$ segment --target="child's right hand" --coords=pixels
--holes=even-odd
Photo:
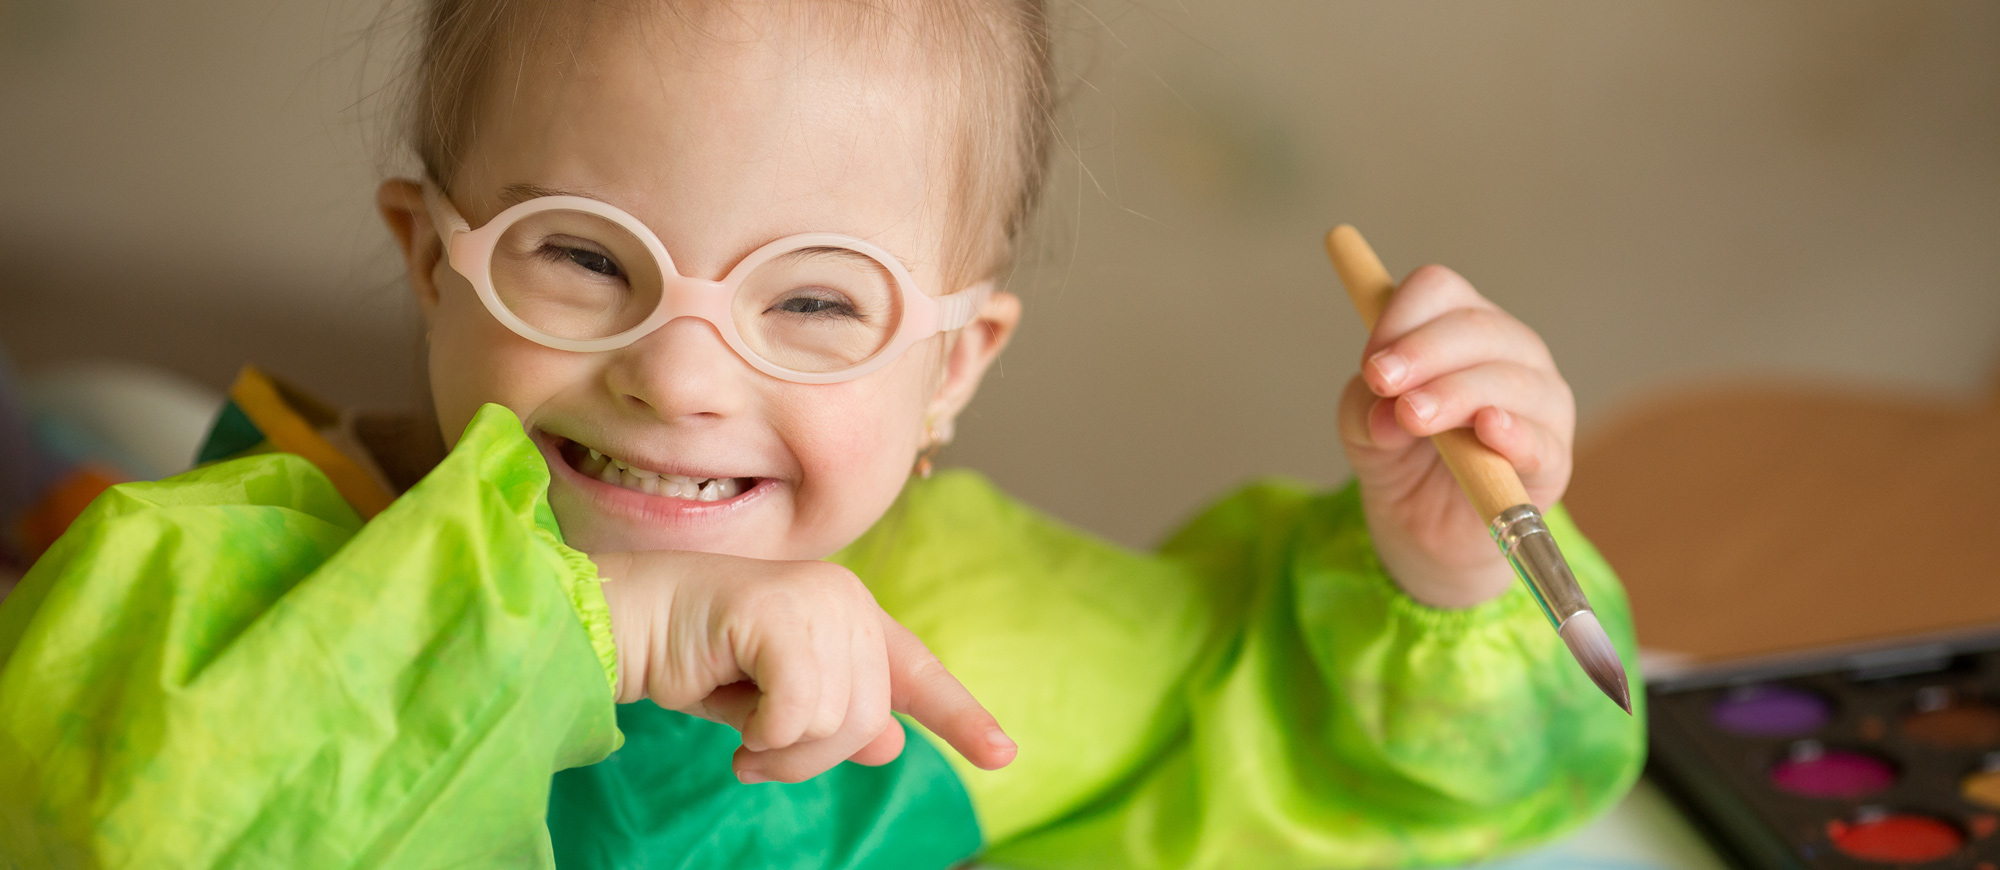
[[[730,725],[744,736],[732,765],[744,783],[806,780],[847,759],[876,766],[895,759],[903,749],[904,735],[891,710],[910,715],[982,769],[1001,768],[1013,760],[1017,749],[994,719],[910,632],[886,614],[852,572],[827,562],[785,562],[676,551],[593,554],[603,578],[619,659],[619,703],[649,698],[660,706]]]

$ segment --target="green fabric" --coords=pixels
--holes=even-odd
[[[913,482],[883,522],[839,556],[991,708],[1022,746],[1014,766],[986,773],[918,741],[899,763],[873,771],[849,765],[801,786],[742,786],[727,778],[727,730],[642,704],[616,710],[634,741],[604,764],[551,779],[552,772],[605,759],[617,746],[608,616],[589,561],[561,545],[545,500],[547,468],[511,413],[489,405],[440,467],[365,527],[316,469],[281,453],[225,462],[162,483],[119,486],[97,502],[0,608],[0,858],[25,866],[214,867],[549,866],[557,843],[578,866],[716,867],[817,851],[857,866],[943,867],[985,833],[986,861],[1018,867],[1365,867],[1454,862],[1526,846],[1579,824],[1615,800],[1638,772],[1644,734],[1588,683],[1524,591],[1468,611],[1433,611],[1406,598],[1376,565],[1353,488],[1321,495],[1285,483],[1253,485],[1210,509],[1153,555],[1125,552],[1049,521],[966,472]],[[1616,643],[1633,654],[1630,613],[1610,571],[1558,509],[1549,520]]]
[[[609,622],[590,562],[559,544],[545,498],[548,469],[509,411],[488,405],[440,467],[365,527],[318,471],[295,455],[269,454],[202,468],[165,482],[116,486],[85,512],[0,609],[0,865],[37,867],[548,867],[552,849],[543,821],[552,772],[601,759],[619,744],[609,686]]]
[[[735,780],[729,762],[740,740],[734,729],[641,702],[619,706],[618,721],[626,744],[600,764],[564,771],[556,776],[548,816],[558,864],[564,870],[652,870],[706,868],[760,868],[804,870],[917,870],[948,867],[973,855],[982,844],[969,799],[937,748],[912,734],[900,759],[876,768],[846,763],[804,783],[743,785]]]
[[[1012,501],[974,474],[953,473],[913,484],[883,522],[839,557],[867,581],[885,608],[917,633],[993,712],[1021,746],[1017,762],[1001,771],[979,771],[949,755],[969,790],[995,864],[1023,867],[1377,867],[1455,863],[1522,848],[1576,827],[1617,800],[1636,776],[1644,754],[1643,711],[1629,718],[1591,685],[1523,588],[1462,612],[1430,609],[1403,595],[1375,561],[1354,487],[1320,495],[1284,482],[1252,485],[1205,512],[1154,555],[1130,553],[1073,532]],[[1629,608],[1609,568],[1558,508],[1549,523],[1626,662],[1636,661]]]

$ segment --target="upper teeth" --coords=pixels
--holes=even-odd
[[[605,455],[594,449],[587,448],[589,456],[582,469],[606,483],[650,494],[708,502],[730,498],[740,493],[741,485],[736,478],[701,479],[678,475],[666,474],[632,466],[622,460]]]

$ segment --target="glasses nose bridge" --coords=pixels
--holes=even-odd
[[[660,326],[682,317],[692,316],[711,321],[719,330],[726,329],[731,318],[730,301],[725,282],[670,274],[664,281],[662,289]]]

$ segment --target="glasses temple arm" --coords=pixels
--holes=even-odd
[[[422,190],[431,222],[441,241],[448,249],[452,237],[457,234],[470,232],[469,225],[456,209],[434,181],[427,178],[422,183]]]
[[[994,290],[992,281],[983,281],[973,287],[960,292],[936,298],[940,305],[939,331],[949,331],[960,329],[974,321]]]

